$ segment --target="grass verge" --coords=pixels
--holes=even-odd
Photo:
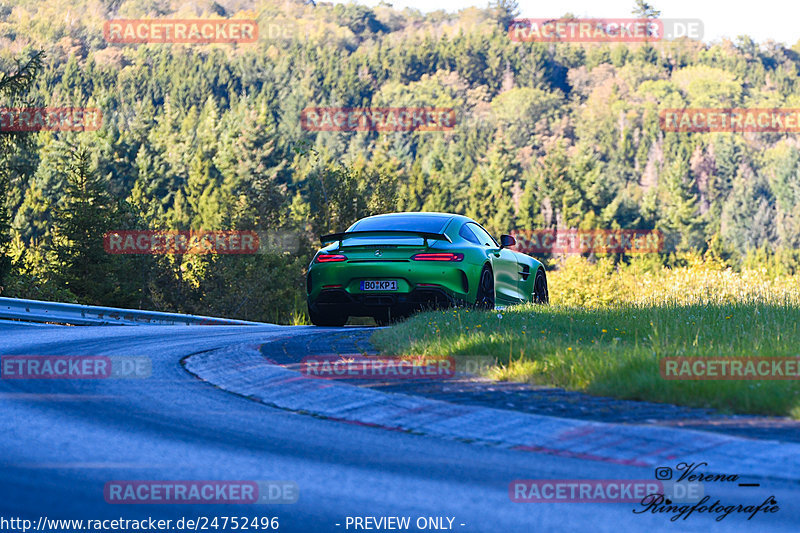
[[[501,311],[487,312],[464,309],[426,312],[388,329],[377,331],[371,340],[386,355],[492,355],[499,363],[490,373],[492,378],[557,386],[603,396],[714,408],[729,413],[782,415],[800,419],[800,381],[756,380],[706,381],[666,380],[660,376],[659,359],[669,356],[700,357],[796,357],[800,346],[800,306],[787,302],[757,302],[639,305],[623,305],[610,308],[588,309],[560,305],[546,306],[522,305]]]

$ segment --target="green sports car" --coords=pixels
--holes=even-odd
[[[544,266],[532,257],[509,249],[516,241],[511,235],[502,235],[499,244],[483,227],[468,217],[442,213],[394,213],[368,217],[357,221],[343,233],[327,235],[321,238],[324,247],[317,252],[308,270],[307,278],[308,310],[312,322],[319,326],[343,326],[350,316],[372,316],[380,326],[421,309],[465,305],[486,309],[526,302],[548,303],[548,293]]]

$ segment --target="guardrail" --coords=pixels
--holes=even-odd
[[[105,307],[0,297],[0,319],[14,319],[32,322],[40,322],[75,325],[203,325],[262,325],[261,323],[201,316]]]

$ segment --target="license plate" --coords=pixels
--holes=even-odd
[[[360,282],[360,289],[363,291],[397,291],[397,280],[366,280]]]

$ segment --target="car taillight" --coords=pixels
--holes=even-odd
[[[346,261],[347,257],[341,254],[318,254],[315,259],[315,262],[320,263],[335,262],[339,262]]]
[[[462,261],[464,256],[459,253],[420,253],[420,254],[413,255],[411,259],[417,261]]]

